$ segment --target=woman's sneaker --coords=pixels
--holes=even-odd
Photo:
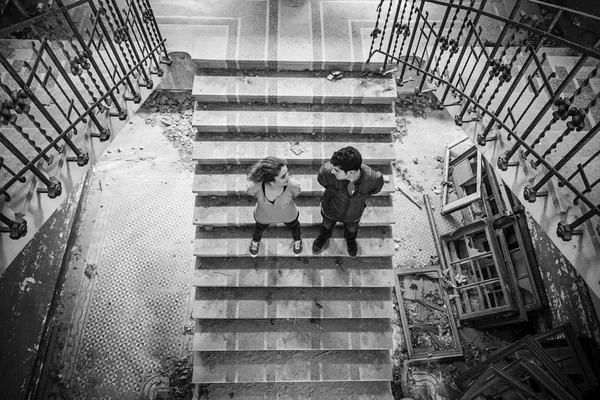
[[[293,251],[296,257],[302,253],[303,247],[302,240],[295,240],[292,245],[293,247]]]
[[[259,251],[259,248],[260,242],[259,242],[252,240],[250,245],[249,252],[252,257],[256,257]]]

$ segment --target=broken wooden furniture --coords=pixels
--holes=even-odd
[[[488,367],[459,398],[459,400],[474,400],[481,397],[502,400],[520,399],[543,400],[576,400],[567,391],[537,364],[528,360],[524,357],[520,357],[502,370],[493,365],[488,366]]]
[[[561,369],[554,361],[550,355],[545,351],[540,343],[530,336],[526,336],[512,344],[494,353],[484,361],[455,378],[454,382],[460,389],[465,390],[463,396],[468,392],[470,388],[475,387],[476,382],[482,383],[480,377],[492,366],[498,370],[503,371],[512,365],[512,363],[522,357],[538,365],[548,376],[568,393],[567,399],[581,400],[582,393],[575,384]]]
[[[460,228],[455,231],[440,238],[445,263],[454,290],[458,316],[461,321],[471,321],[479,327],[491,327],[526,321],[527,317],[526,312],[538,309],[545,303],[539,277],[539,273],[523,217],[521,213],[496,219],[480,220]]]
[[[575,331],[570,323],[568,323],[540,334],[534,336],[534,339],[539,342],[544,350],[552,359],[557,366],[570,378],[580,391],[584,393],[592,391],[598,387],[600,383],[587,358],[585,352]]]
[[[430,361],[458,357],[462,356],[462,350],[454,317],[442,279],[442,274],[438,267],[427,267],[402,270],[396,271],[396,293],[408,357],[412,362],[420,360]]]

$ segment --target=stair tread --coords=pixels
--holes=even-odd
[[[239,399],[274,400],[289,399],[348,400],[393,400],[390,383],[382,381],[339,382],[304,382],[300,383],[290,382],[279,383],[275,382],[229,383],[214,383],[206,387],[207,399],[226,399],[230,398]]]
[[[322,381],[389,381],[392,377],[392,373],[388,350],[364,350],[360,351],[261,351],[209,352],[194,352],[193,383],[256,382],[299,382]]]
[[[392,331],[389,319],[372,319],[359,321],[351,319],[332,320],[306,319],[293,320],[271,319],[245,319],[243,320],[196,320],[196,327],[193,344],[193,351],[270,350],[352,350],[379,349],[383,350],[392,348]]]
[[[218,197],[214,199],[202,196],[196,197],[193,221],[195,225],[204,226],[239,226],[250,225],[254,226],[255,222],[254,215],[256,200],[251,197]],[[361,226],[375,226],[394,224],[393,205],[390,197],[376,197],[368,200],[360,222]],[[319,225],[322,221],[320,198],[299,197],[294,199],[299,211],[299,221],[302,226]]]
[[[311,267],[290,269],[286,268],[276,269],[265,267],[259,264],[256,268],[246,268],[221,270],[213,269],[198,269],[194,271],[193,285],[200,287],[216,287],[220,286],[239,287],[359,287],[392,287],[394,280],[392,269],[343,269],[337,268],[333,269],[317,270]]]
[[[212,195],[219,196],[240,195],[249,196],[246,191],[248,183],[246,173],[204,173],[203,170],[208,166],[202,165],[197,165],[193,181],[192,191],[200,195]],[[311,167],[315,172],[299,173],[297,171],[299,166],[292,167],[291,172],[294,178],[300,182],[301,190],[300,196],[319,196],[323,194],[325,189],[317,182],[317,174],[319,166],[316,165]],[[392,174],[385,175],[389,180],[384,185],[381,191],[374,196],[386,196],[395,192],[394,178]],[[385,169],[378,165],[378,170]]]
[[[240,318],[249,319],[282,318],[389,318],[393,315],[390,288],[363,288],[359,291],[353,288],[241,288],[218,287],[216,288],[196,288],[196,292],[192,314],[193,318],[210,319],[231,319]]]
[[[249,256],[248,250],[253,229],[252,227],[218,227],[207,231],[202,227],[197,227],[193,253],[195,256],[206,257]],[[359,235],[357,239],[358,249],[358,257],[391,257],[394,253],[394,242],[392,236],[391,227],[364,227],[359,230]],[[343,236],[343,228],[335,229],[332,236],[321,253],[314,255],[312,251],[312,243],[319,233],[319,227],[302,228],[303,244],[304,249],[300,257],[327,257],[348,256],[346,242]],[[258,257],[270,256],[289,257],[295,257],[291,247],[292,240],[289,228],[269,227],[263,235],[260,245]]]
[[[334,133],[338,132],[370,134],[389,133],[397,127],[394,113],[390,111],[378,112],[352,112],[330,111],[325,112],[313,111],[250,109],[234,109],[230,110],[216,109],[204,109],[203,103],[196,102],[191,124],[199,131],[214,132],[272,132],[289,133],[293,132],[310,133]]]
[[[378,257],[353,259],[346,257],[337,259],[328,257],[312,258],[265,257],[261,258],[237,257],[209,258],[197,257],[193,281],[193,286],[206,287],[216,286],[264,287],[268,286],[279,287],[392,287],[394,282],[393,273],[393,266],[390,259]]]
[[[341,81],[330,81],[325,78],[311,77],[277,76],[215,76],[199,75],[194,78],[192,96],[198,101],[225,102],[256,102],[321,103],[384,104],[388,104],[397,97],[395,83],[391,78],[346,77]]]
[[[321,164],[329,160],[332,154],[343,147],[355,145],[354,143],[338,142],[301,142],[293,144],[289,142],[228,142],[206,141],[195,141],[193,152],[193,159],[201,164],[251,164],[267,156],[274,156],[285,158],[289,164]],[[396,159],[393,143],[361,143],[360,150],[364,164],[388,165]]]

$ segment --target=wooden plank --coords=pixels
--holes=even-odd
[[[395,271],[396,288],[395,288],[406,346],[409,358],[412,362],[424,360],[431,361],[458,357],[462,356],[462,350],[456,324],[447,294],[441,280],[441,272],[438,267],[427,267]],[[416,329],[426,333],[433,343],[433,347],[425,349],[414,349],[412,337]],[[445,318],[452,334],[452,341],[449,348],[447,343],[441,341],[437,334],[441,321]],[[434,303],[422,297],[421,292],[430,293],[436,292],[440,294],[443,306]],[[418,307],[418,318],[409,318],[406,311],[408,305],[407,301]],[[434,312],[445,313],[445,317],[441,317]],[[420,275],[420,279],[415,279],[416,275]],[[403,284],[399,285],[402,278]],[[436,351],[435,346],[440,347]],[[435,318],[430,318],[431,314]]]

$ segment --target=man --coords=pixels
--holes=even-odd
[[[362,164],[362,157],[359,151],[353,147],[349,146],[336,151],[328,162],[324,163],[318,173],[318,182],[326,189],[321,202],[321,212],[323,219],[319,236],[314,240],[312,249],[314,254],[320,253],[331,235],[336,222],[344,223],[344,236],[346,240],[349,257],[356,257],[358,250],[356,241],[358,230],[359,222],[366,204],[367,198],[381,191],[384,182],[382,174]]]

